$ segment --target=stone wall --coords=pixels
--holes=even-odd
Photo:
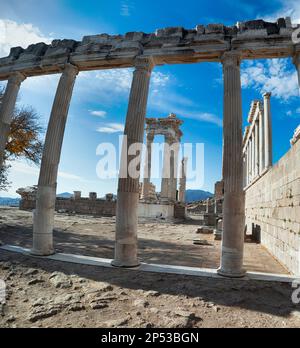
[[[260,238],[262,244],[273,254],[275,258],[285,266],[291,273],[299,275],[300,267],[300,206],[300,141],[297,141],[292,147],[274,166],[261,177],[246,189],[246,215],[247,233],[252,232]]]
[[[109,201],[102,199],[98,199],[92,200],[88,198],[73,199],[73,198],[68,199],[66,198],[57,198],[56,203],[55,210],[58,211],[71,213],[84,214],[88,214],[100,216],[116,216],[116,201]],[[35,200],[28,200],[22,199],[20,202],[20,210],[31,210],[35,209]]]

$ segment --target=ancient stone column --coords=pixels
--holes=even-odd
[[[299,89],[300,87],[300,52],[297,52],[294,57],[293,61],[297,70],[298,74],[298,79]]]
[[[49,255],[54,253],[53,244],[53,237],[54,217],[56,196],[57,176],[66,122],[71,98],[76,77],[78,73],[78,68],[68,63],[63,72],[58,85],[48,125],[45,141],[38,184],[36,209],[34,212],[33,243],[32,254],[44,256]]]
[[[252,162],[251,166],[252,170],[252,180],[254,179],[256,175],[255,174],[255,170],[256,156],[255,139],[255,133],[253,128],[252,135],[252,139],[251,143],[252,149]]]
[[[261,174],[265,167],[264,158],[265,158],[264,147],[264,118],[262,114],[263,113],[259,113],[259,164],[260,174]]]
[[[258,121],[255,121],[254,129],[255,137],[255,176],[258,176],[259,174],[259,126]]]
[[[224,191],[223,220],[222,254],[221,259],[221,265],[217,272],[221,275],[231,277],[242,277],[245,273],[243,268],[244,230],[245,211],[244,206],[243,177],[242,140],[242,113],[241,90],[240,67],[240,58],[238,54],[233,52],[227,52],[222,57],[224,81],[224,104],[223,127],[223,169]]]
[[[22,74],[18,72],[11,74],[8,80],[4,95],[2,101],[0,109],[0,168],[2,168],[4,157],[5,148],[7,142],[14,110],[16,103],[17,98],[21,83],[27,78]]]
[[[170,159],[170,180],[169,185],[170,183],[169,194],[169,198],[172,202],[177,200],[177,185],[178,165],[178,160],[179,144],[178,142],[174,142],[171,146],[172,152],[171,150]]]
[[[129,147],[134,144],[142,145],[144,135],[145,119],[151,72],[154,66],[154,62],[151,57],[147,58],[140,57],[135,59],[135,69],[132,82],[124,134],[127,139],[125,147],[122,152],[121,161],[121,167],[123,162],[127,162],[126,169],[127,173],[126,177],[120,176],[118,186],[116,222],[116,232],[115,255],[112,265],[119,267],[134,267],[139,265],[137,254],[137,235],[138,213],[139,189],[139,177],[132,177],[128,172],[130,162],[137,156],[127,154]]]
[[[181,162],[181,173],[180,177],[179,194],[179,200],[181,203],[185,203],[186,187],[186,178],[187,162],[188,158],[186,157],[184,157]]]
[[[270,101],[271,93],[266,93],[263,95],[264,99],[264,133],[265,153],[265,168],[268,168],[272,166],[272,131],[271,118],[271,114]]]
[[[152,145],[154,139],[154,135],[152,134],[147,134],[147,152],[145,158],[144,175],[143,184],[142,199],[146,199],[145,200],[149,199],[149,187],[151,180],[151,173]]]
[[[248,183],[249,185],[252,179],[251,175],[252,173],[251,174],[252,167],[251,169],[252,163],[252,152],[251,143],[251,139],[249,138],[247,147],[248,149]]]
[[[170,190],[171,172],[171,168],[170,170],[171,164],[171,157],[170,148],[172,140],[170,137],[166,136],[165,137],[164,151],[163,158],[163,171],[161,185],[161,196],[160,196],[162,201],[169,201],[170,195]]]

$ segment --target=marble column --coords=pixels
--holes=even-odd
[[[265,167],[264,160],[265,155],[264,150],[264,119],[262,114],[260,111],[259,116],[259,155],[259,164],[260,174],[262,173]]]
[[[0,109],[0,168],[2,168],[3,163],[6,144],[8,139],[8,134],[9,136],[11,122],[12,120],[18,94],[21,84],[26,78],[22,73],[16,72],[11,75],[8,80],[4,95],[2,101]]]
[[[249,154],[248,165],[248,183],[249,185],[252,180],[252,152],[251,137],[249,137],[248,142],[248,150]]]
[[[56,93],[48,125],[44,147],[38,184],[36,208],[34,212],[33,243],[32,254],[37,255],[46,256],[54,253],[53,244],[53,237],[54,217],[56,196],[57,176],[66,122],[74,85],[78,71],[77,67],[71,64],[67,64],[61,76]]]
[[[186,187],[186,178],[187,162],[188,158],[186,157],[184,157],[181,162],[181,173],[180,177],[179,194],[179,200],[181,203],[185,203]]]
[[[234,52],[226,52],[222,57],[224,81],[224,104],[223,127],[223,169],[224,191],[223,220],[223,229],[222,248],[221,265],[217,272],[222,276],[235,277],[242,277],[245,273],[243,266],[244,234],[245,222],[245,216],[243,183],[242,132],[242,111],[241,88],[240,63],[240,56]]]
[[[258,121],[255,121],[254,127],[255,139],[255,155],[256,153],[255,160],[255,176],[258,176],[259,174],[259,126]]]
[[[298,74],[298,79],[299,89],[300,87],[300,52],[297,52],[294,57],[293,61],[297,70]]]
[[[246,153],[247,152],[243,153],[243,187],[246,187],[247,183],[247,158]]]
[[[137,57],[135,61],[135,68],[131,88],[125,126],[124,135],[127,139],[122,152],[121,161],[121,168],[126,162],[126,177],[120,176],[118,186],[116,224],[115,256],[112,265],[118,267],[134,267],[139,265],[137,254],[137,235],[138,213],[139,189],[139,177],[133,177],[129,172],[130,162],[137,157],[128,153],[129,147],[133,144],[138,147],[142,144],[144,135],[145,119],[151,73],[154,66],[154,62],[152,58]]]
[[[271,93],[266,93],[263,95],[264,99],[264,133],[265,153],[265,168],[268,168],[272,166],[272,131],[271,118],[271,114],[270,101]]]
[[[178,158],[179,146],[179,142],[176,142],[172,144],[172,148],[170,160],[170,183],[169,196],[170,200],[175,202],[177,199],[177,185],[178,165]]]
[[[254,179],[256,175],[255,174],[255,170],[256,156],[255,139],[255,133],[253,128],[252,133],[252,138],[251,142],[252,150],[252,165],[251,163],[252,171],[252,180]]]
[[[142,195],[142,199],[146,199],[145,200],[149,199],[149,187],[151,180],[151,170],[152,150],[152,146],[154,138],[154,134],[147,134],[147,151],[145,155],[144,175],[143,184]]]
[[[163,165],[163,169],[161,185],[161,196],[160,196],[162,201],[169,201],[170,195],[169,191],[170,193],[171,171],[170,169],[171,165],[171,157],[170,148],[172,140],[169,136],[165,136],[164,144]]]
[[[249,181],[249,150],[248,143],[247,143],[245,151],[246,157],[246,186],[248,185]]]

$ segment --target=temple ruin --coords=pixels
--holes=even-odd
[[[269,122],[259,111],[259,103],[253,105],[252,119],[264,118],[264,145],[257,144],[257,136],[262,130],[256,122],[251,125],[243,149],[241,83],[240,63],[245,59],[280,58],[291,57],[297,69],[300,83],[300,44],[292,41],[292,33],[297,26],[293,27],[289,18],[280,18],[274,23],[258,20],[239,22],[233,26],[225,26],[221,24],[197,25],[195,29],[187,29],[180,27],[160,29],[153,33],[131,32],[124,35],[116,35],[112,36],[105,34],[84,37],[82,41],[66,40],[55,40],[49,45],[42,43],[31,45],[26,49],[19,47],[12,48],[9,56],[0,60],[0,80],[8,80],[0,112],[0,151],[1,163],[12,116],[20,86],[26,78],[57,73],[61,75],[51,113],[46,136],[37,191],[37,201],[34,218],[32,255],[48,256],[54,253],[53,234],[57,174],[67,116],[76,76],[82,71],[134,67],[133,77],[124,132],[127,137],[127,151],[131,144],[143,142],[147,101],[151,74],[154,67],[159,65],[210,62],[221,63],[223,67],[224,93],[223,136],[223,223],[221,264],[218,273],[230,277],[242,277],[246,274],[243,265],[243,259],[245,220],[245,195],[246,197],[246,225],[255,224],[268,231],[264,243],[272,243],[275,238],[274,250],[283,257],[289,257],[290,269],[295,272],[300,259],[296,259],[296,248],[287,253],[283,252],[286,248],[278,236],[291,230],[291,235],[296,236],[299,243],[299,215],[295,213],[299,208],[299,141],[296,142],[286,156],[276,165],[271,167]],[[115,256],[112,264],[117,267],[137,267],[140,263],[137,257],[138,245],[138,235],[137,226],[139,199],[139,178],[119,178],[116,214],[116,229]],[[270,229],[271,224],[270,204],[282,200],[286,200],[284,214],[294,214],[294,221],[288,222],[285,228],[278,226],[274,229]],[[174,199],[174,190],[170,192],[169,187],[175,185],[173,179],[163,186],[162,199]],[[120,163],[131,161],[128,152],[124,151]],[[150,191],[146,181],[143,192],[144,197]],[[245,166],[247,170],[247,186],[244,191]],[[264,158],[258,155],[257,149],[264,149]],[[285,185],[285,196],[281,197],[282,193],[281,186]],[[245,164],[245,151],[253,156],[246,156],[247,168]],[[295,241],[291,237],[289,244],[294,245]],[[278,215],[282,210],[281,204],[278,208]],[[268,105],[268,95],[264,101]]]

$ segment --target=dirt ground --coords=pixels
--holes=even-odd
[[[300,305],[292,304],[291,297],[293,290],[290,284],[256,281],[205,278],[180,275],[150,273],[72,264],[27,256],[0,250],[0,278],[6,282],[6,303],[0,306],[0,327],[158,327],[175,328],[198,327],[300,327]],[[156,263],[180,264],[217,268],[219,261],[219,242],[213,241],[211,235],[196,235],[197,225],[192,222],[183,224],[160,223],[153,221],[139,223],[140,257],[145,261]],[[57,250],[70,253],[112,258],[113,248],[114,220],[110,218],[99,218],[56,215],[55,244]],[[0,240],[4,243],[31,247],[32,221],[31,214],[13,209],[0,209]],[[287,272],[261,245],[245,243],[245,264],[248,269],[281,273]],[[205,246],[192,245],[193,239],[207,240],[209,245]]]

